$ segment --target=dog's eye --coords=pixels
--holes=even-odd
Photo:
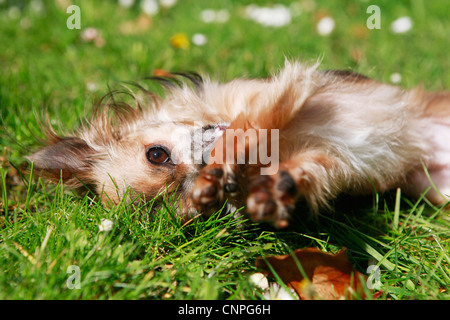
[[[158,165],[170,162],[170,157],[167,151],[163,148],[158,146],[159,147],[152,147],[148,149],[147,154],[147,159],[153,164]]]

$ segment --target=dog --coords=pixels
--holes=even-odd
[[[133,95],[136,106],[117,102],[113,95],[105,96],[91,118],[74,133],[61,137],[50,127],[46,129],[47,145],[28,157],[37,173],[54,181],[62,180],[66,185],[77,188],[90,186],[106,204],[118,203],[128,190],[139,199],[151,199],[166,191],[176,193],[179,215],[187,219],[201,212],[208,216],[226,202],[232,208],[245,207],[252,220],[268,222],[279,228],[285,228],[298,200],[305,201],[313,213],[325,207],[339,194],[369,194],[376,190],[380,192],[400,187],[408,196],[418,198],[427,190],[426,197],[437,206],[448,202],[450,191],[450,103],[450,91],[426,92],[420,87],[409,90],[380,82],[350,71],[320,70],[319,63],[304,63],[288,61],[279,73],[264,79],[236,79],[223,84],[194,74],[184,75],[190,80],[179,83],[179,73],[158,80],[165,85],[163,98],[143,88],[141,96]]]

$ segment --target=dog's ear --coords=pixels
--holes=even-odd
[[[94,152],[94,150],[88,146],[86,142],[82,139],[74,137],[61,138],[31,155],[26,158],[33,163],[34,170],[37,174],[58,182],[61,178],[65,184],[75,187],[79,187],[85,184],[89,184],[92,177],[92,163],[90,159]]]

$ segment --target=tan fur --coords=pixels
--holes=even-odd
[[[292,205],[301,197],[316,211],[341,192],[358,194],[372,192],[374,185],[379,192],[400,186],[416,198],[430,185],[422,168],[422,162],[430,169],[438,187],[450,194],[450,181],[444,178],[450,175],[450,148],[441,140],[450,138],[450,96],[448,92],[428,93],[419,88],[408,91],[398,87],[380,83],[355,73],[338,71],[317,71],[318,66],[286,61],[286,66],[279,74],[267,79],[237,79],[223,85],[207,79],[197,89],[186,84],[168,91],[164,100],[146,91],[141,96],[135,95],[136,107],[116,103],[112,96],[104,100],[92,119],[69,138],[52,137],[48,146],[29,157],[39,171],[56,180],[61,177],[70,185],[78,187],[83,183],[93,186],[98,194],[117,203],[127,188],[148,199],[156,196],[166,188],[177,190],[181,200],[180,215],[191,215],[199,209],[209,213],[227,198],[232,206],[246,205],[254,220],[268,220],[281,227],[286,225]],[[177,148],[182,141],[172,134],[178,129],[194,130],[210,125],[218,129],[225,127],[244,130],[279,129],[279,171],[271,176],[259,178],[258,168],[263,164],[210,163],[206,166],[182,161],[172,165],[156,165],[149,162],[145,152],[152,146],[161,145],[174,152],[170,157],[179,158]],[[220,129],[203,148],[217,147],[210,154],[224,156],[231,146]],[[436,203],[447,202],[447,197],[432,189],[427,196]],[[270,141],[270,135],[266,141],[244,142],[246,152]]]

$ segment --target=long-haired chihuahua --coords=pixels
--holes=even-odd
[[[399,186],[410,197],[418,197],[434,183],[425,196],[436,205],[445,203],[450,193],[450,92],[426,92],[420,88],[409,90],[375,81],[359,74],[346,71],[322,71],[315,65],[287,61],[283,69],[276,75],[263,79],[236,79],[224,84],[192,74],[186,75],[190,80],[168,88],[163,98],[144,90],[148,100],[136,95],[136,106],[118,103],[113,95],[105,97],[90,119],[73,134],[61,138],[50,128],[46,130],[47,145],[28,158],[40,174],[73,187],[91,186],[104,201],[118,202],[126,190],[130,190],[141,198],[150,199],[164,191],[175,192],[179,199],[178,211],[184,218],[200,212],[209,215],[226,201],[231,208],[244,206],[254,221],[268,221],[279,227],[285,227],[298,199],[304,199],[313,212],[328,206],[329,200],[341,193],[361,194],[388,190]]]

